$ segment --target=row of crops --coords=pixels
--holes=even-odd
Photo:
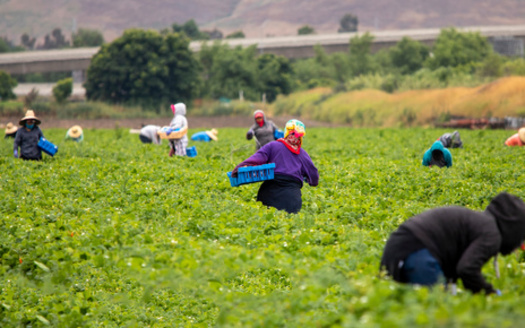
[[[395,283],[380,274],[378,268],[383,246],[390,232],[412,215],[437,206],[458,205],[481,211],[498,192],[506,191],[525,198],[524,149],[504,147],[503,142],[513,132],[497,130],[460,131],[465,149],[452,149],[454,164],[450,169],[429,168],[421,165],[423,153],[445,130],[423,129],[382,129],[310,128],[303,144],[321,173],[319,187],[303,187],[303,210],[297,215],[261,207],[255,200],[258,183],[232,189],[226,175],[238,163],[253,153],[254,145],[244,139],[245,129],[221,129],[219,143],[189,143],[197,147],[198,154],[195,158],[168,157],[168,145],[143,145],[137,136],[122,130],[86,130],[83,144],[61,141],[66,130],[44,129],[45,136],[60,147],[54,159],[45,155],[43,162],[25,162],[12,158],[12,140],[1,141],[0,173],[0,327],[211,327],[469,327],[517,327],[525,320],[525,269],[522,252],[499,258],[501,278],[497,280],[491,264],[482,271],[504,296],[473,295],[459,286],[458,295],[452,296],[441,288],[416,288]]]

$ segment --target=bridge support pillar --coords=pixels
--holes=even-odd
[[[84,83],[86,79],[86,75],[85,70],[73,70],[72,73],[73,83]]]

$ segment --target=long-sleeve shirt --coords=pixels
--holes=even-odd
[[[152,125],[147,125],[143,127],[142,127],[140,131],[140,135],[142,135],[150,139],[151,139],[154,144],[161,144],[161,140],[157,132],[162,128],[160,126]]]
[[[247,159],[239,164],[236,168],[244,166],[255,166],[270,163],[275,163],[274,174],[278,174],[290,176],[301,182],[305,179],[308,184],[312,186],[317,186],[319,181],[319,175],[318,171],[307,152],[301,148],[300,153],[296,154],[292,153],[284,144],[278,141],[273,141],[260,148],[257,152]]]
[[[465,287],[474,292],[484,291],[490,293],[495,291],[491,284],[484,279],[481,272],[483,266],[488,260],[499,252],[504,255],[509,254],[522,243],[525,232],[525,205],[519,198],[505,193],[501,194],[494,198],[484,212],[479,212],[456,206],[445,207],[428,210],[411,218],[402,224],[397,231],[392,234],[388,241],[382,258],[381,263],[396,280],[400,280],[399,271],[399,262],[410,252],[422,248],[427,248],[434,257],[438,260],[446,278],[453,280],[461,279]]]
[[[444,147],[442,143],[439,141],[435,141],[431,148],[429,149],[424,153],[422,165],[428,166],[433,165],[438,163],[434,163],[435,161],[433,154],[434,151],[440,151],[443,155],[442,159],[445,163],[440,163],[446,165],[447,167],[451,167],[452,165],[452,156],[450,151]]]
[[[16,151],[20,146],[20,151],[19,156],[23,158],[30,159],[42,159],[42,152],[38,145],[40,138],[44,136],[42,132],[38,126],[35,126],[29,131],[24,127],[19,128],[16,135],[14,142],[14,150]]]
[[[505,141],[505,145],[510,146],[523,146],[524,144],[521,140],[518,134],[518,132],[510,137]]]

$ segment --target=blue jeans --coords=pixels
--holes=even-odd
[[[401,269],[401,274],[408,283],[430,286],[440,282],[445,283],[444,275],[439,263],[430,253],[426,248],[410,254],[405,260],[402,268]]]

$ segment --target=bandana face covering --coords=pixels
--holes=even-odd
[[[255,120],[257,124],[258,124],[260,128],[261,127],[264,125],[264,118],[262,114],[259,113],[255,115]],[[260,121],[259,119],[260,117]]]
[[[26,124],[26,126],[28,129],[32,129],[34,126],[34,124]]]

